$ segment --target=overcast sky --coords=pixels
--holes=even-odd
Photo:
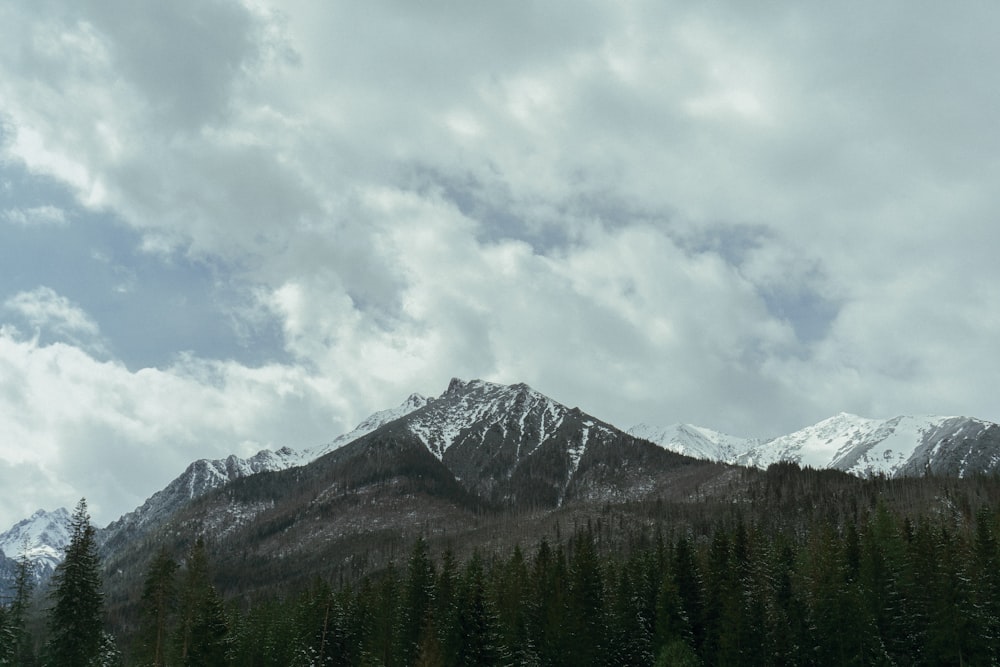
[[[40,507],[50,510],[86,497],[100,526],[136,506],[198,458],[320,445],[413,392],[439,395],[452,376],[521,383],[617,425],[692,423],[743,436],[775,437],[843,411],[881,419],[902,414],[965,415],[1000,421],[1000,83],[1000,4],[983,2],[470,2],[230,0],[16,0],[0,4],[0,531]]]

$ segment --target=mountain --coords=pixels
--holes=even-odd
[[[445,393],[392,423],[392,432],[399,438],[414,438],[445,466],[464,489],[482,501],[498,506],[535,507],[558,507],[568,498],[584,495],[592,498],[627,494],[633,477],[646,477],[663,465],[676,462],[676,458],[667,458],[611,425],[554,401],[524,384],[502,385],[479,380],[465,381],[452,379]],[[617,466],[611,468],[605,459],[613,449]],[[648,471],[641,470],[641,465],[652,465]]]
[[[315,450],[321,455],[301,465],[239,477],[175,507],[170,517],[143,533],[121,531],[121,541],[105,551],[108,569],[124,591],[138,579],[156,544],[168,545],[180,554],[195,535],[205,535],[215,546],[212,555],[226,576],[223,586],[246,593],[312,577],[353,577],[398,559],[417,534],[465,553],[479,545],[526,539],[545,529],[545,517],[562,516],[569,524],[581,509],[656,497],[691,503],[709,488],[728,489],[721,481],[735,469],[682,456],[630,435],[575,408],[569,408],[522,384],[507,386],[476,380],[454,380],[437,398],[412,397],[401,407],[359,426],[360,437]]]
[[[405,420],[405,429],[442,462],[469,491],[494,503],[514,503],[536,497],[549,504],[561,504],[579,468],[581,460],[592,442],[611,436],[617,430],[558,403],[522,384],[507,386],[476,380],[465,382],[454,378],[444,393]]]
[[[0,550],[6,557],[17,560],[24,554],[40,568],[39,572],[47,570],[51,571],[61,561],[64,547],[69,543],[69,530],[70,514],[64,507],[51,512],[39,509],[30,517],[19,522],[0,535]]]
[[[98,538],[103,550],[107,551],[164,523],[186,504],[212,490],[223,487],[234,480],[260,473],[277,471],[304,465],[377,429],[386,423],[399,418],[426,404],[427,400],[418,394],[413,394],[398,407],[377,412],[367,418],[351,431],[316,449],[299,452],[285,446],[277,451],[263,450],[246,459],[231,455],[225,459],[214,460],[202,459],[190,464],[186,470],[163,489],[147,499],[143,505],[128,513],[98,532]]]
[[[743,451],[747,449],[752,440],[728,435],[707,428],[684,424],[676,424],[664,427],[657,427],[640,424],[628,429],[629,434],[658,444],[677,453],[696,458],[715,461],[735,463]]]
[[[926,472],[955,476],[1000,469],[1000,425],[961,417],[867,419],[843,413],[797,432],[768,441],[735,437],[698,426],[677,425],[661,428],[639,425],[625,433],[609,424],[561,404],[523,384],[503,385],[482,381],[453,379],[442,395],[431,399],[414,393],[399,406],[374,413],[350,431],[319,447],[298,453],[288,448],[262,451],[246,459],[235,456],[217,460],[198,460],[141,506],[97,532],[104,555],[158,531],[201,496],[232,486],[238,480],[313,465],[330,479],[330,488],[361,489],[373,478],[394,478],[411,487],[413,469],[426,475],[423,488],[465,507],[555,509],[567,503],[608,501],[647,496],[663,486],[664,469],[673,477],[681,459],[664,456],[664,452],[720,463],[763,468],[780,460],[817,468],[830,468],[861,476],[913,476]],[[64,539],[57,530],[33,530],[40,573],[44,577],[61,558]],[[274,498],[230,513],[229,522],[242,525],[279,502]],[[39,513],[19,525],[57,525],[62,521]],[[4,548],[9,559],[19,550],[12,528]],[[398,467],[404,459],[412,469],[408,472]],[[646,441],[660,445],[658,449],[637,444]],[[380,463],[369,460],[379,451]]]
[[[63,557],[65,547],[69,542],[69,530],[70,514],[64,507],[51,512],[39,509],[30,517],[19,522],[6,531],[0,534],[0,600],[6,599],[10,588],[13,584],[16,563],[24,554],[33,564],[36,581],[47,580]]]
[[[631,434],[651,440],[670,450],[726,463],[764,468],[775,462],[786,461],[809,467],[836,469],[861,477],[880,475],[891,477],[919,476],[928,473],[944,476],[962,477],[976,473],[988,473],[1000,470],[1000,424],[964,417],[917,417],[901,416],[885,420],[870,419],[841,413],[816,424],[787,435],[768,440],[742,439],[691,426],[682,425],[657,429],[642,425],[631,429]]]
[[[124,515],[97,533],[97,540],[103,552],[112,549],[124,542],[135,538],[160,525],[171,517],[180,507],[214,489],[219,488],[237,479],[263,472],[285,469],[300,464],[300,455],[286,446],[276,451],[264,450],[246,459],[231,455],[224,459],[213,460],[201,459],[190,464],[184,472],[134,510]]]

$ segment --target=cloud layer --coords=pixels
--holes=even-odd
[[[49,1],[0,7],[0,238],[10,259],[0,289],[0,484],[24,492],[0,494],[0,526],[43,506],[69,505],[85,494],[102,523],[139,503],[193,460],[268,446],[318,445],[415,390],[436,395],[453,375],[529,384],[617,424],[693,422],[742,435],[774,436],[844,410],[880,418],[905,413],[961,413],[1000,421],[991,390],[1000,369],[1000,264],[996,263],[1000,94],[990,84],[1000,9],[915,8],[905,3],[746,8],[740,3],[581,2],[460,7],[381,1],[360,4],[213,0],[163,4]],[[14,255],[17,246],[29,248],[33,262]]]

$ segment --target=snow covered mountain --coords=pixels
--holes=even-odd
[[[320,499],[369,487],[374,479],[381,486],[396,478],[403,486],[416,477],[433,486],[435,493],[445,490],[460,502],[485,503],[496,506],[558,507],[569,499],[613,497],[631,494],[630,487],[640,479],[648,492],[649,478],[676,464],[676,455],[625,434],[613,426],[553,400],[524,384],[504,385],[478,380],[465,381],[455,378],[439,397],[427,398],[413,394],[399,407],[374,414],[352,431],[323,446],[299,455],[300,480],[321,479]],[[261,507],[247,508],[241,516],[261,511]]]
[[[70,514],[64,507],[51,512],[39,509],[30,517],[19,522],[0,535],[0,552],[9,559],[18,560],[25,554],[35,565],[36,577],[43,578],[52,572],[63,557],[63,551],[69,540],[69,530]]]
[[[178,548],[198,534],[212,538],[215,565],[252,589],[272,588],[293,581],[304,583],[316,576],[347,576],[398,561],[417,534],[440,541],[468,554],[479,545],[546,533],[554,528],[543,518],[557,515],[573,525],[577,514],[614,503],[662,500],[689,503],[716,491],[727,495],[737,474],[733,468],[682,456],[634,437],[575,408],[566,407],[523,384],[507,385],[454,379],[439,397],[414,399],[356,430],[369,432],[336,448],[337,441],[313,451],[322,453],[304,465],[238,478],[179,507],[170,518],[148,533],[123,536],[122,542],[107,546],[104,554],[107,571],[122,574],[114,582],[137,580],[159,547]]]
[[[64,555],[64,549],[69,541],[69,530],[70,514],[64,507],[51,512],[39,509],[32,516],[17,523],[0,535],[0,601],[6,600],[12,595],[18,561],[24,554],[33,565],[33,574],[36,582],[46,581],[52,574]]]
[[[331,456],[335,467],[353,457],[361,463],[372,451],[352,446],[371,437],[407,442],[432,455],[441,474],[453,477],[469,494],[491,503],[556,507],[571,499],[628,496],[633,485],[650,483],[642,468],[663,469],[672,465],[636,444],[645,440],[660,445],[660,450],[706,460],[762,468],[781,460],[817,468],[834,468],[864,477],[876,474],[899,476],[932,473],[957,476],[1000,470],[1000,425],[962,417],[899,417],[887,420],[868,419],[843,413],[791,434],[765,441],[735,437],[702,427],[681,424],[662,428],[639,425],[625,434],[616,427],[561,404],[523,384],[502,385],[480,380],[465,381],[454,378],[442,395],[430,399],[414,393],[399,406],[374,413],[350,431],[319,447],[299,452],[287,448],[264,450],[246,459],[235,456],[217,460],[200,459],[142,505],[98,532],[98,540],[106,553],[165,524],[175,513],[206,493],[255,474],[306,466]],[[50,513],[39,512],[0,536],[0,547],[10,559],[18,555],[24,535],[29,535],[29,554],[40,563],[40,572],[50,572],[61,559],[66,540],[67,510]]]
[[[706,428],[685,424],[676,424],[665,427],[655,427],[644,424],[639,424],[627,430],[630,435],[653,442],[677,453],[696,458],[722,462],[734,462],[752,441],[745,438],[735,437]]]
[[[886,420],[869,419],[845,413],[841,413],[809,427],[770,440],[742,439],[691,426],[681,425],[658,429],[642,426],[634,427],[629,433],[648,439],[670,450],[721,462],[764,468],[777,461],[788,461],[815,468],[832,468],[863,477],[881,474],[891,477],[914,476],[928,473],[961,477],[978,472],[1000,471],[1000,425],[966,417],[917,417],[901,416]]]
[[[445,393],[405,419],[406,426],[466,487],[495,501],[510,501],[517,496],[541,494],[561,503],[589,446],[601,438],[606,439],[618,430],[548,398],[522,383],[508,386],[478,380],[464,381],[454,377]],[[543,475],[527,475],[528,460],[535,462],[538,469],[548,466],[546,482]]]

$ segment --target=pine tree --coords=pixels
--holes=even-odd
[[[440,568],[438,570],[435,583],[434,614],[437,622],[442,665],[452,665],[457,664],[458,648],[461,642],[460,629],[458,625],[458,583],[459,577],[458,568],[454,554],[449,547],[442,556]]]
[[[504,649],[500,644],[497,618],[486,591],[482,560],[478,553],[474,553],[464,570],[458,593],[458,622],[462,640],[459,647],[458,664],[463,665],[486,667],[500,663],[505,654]]]
[[[167,644],[170,626],[177,606],[176,593],[176,573],[178,565],[165,550],[161,549],[153,561],[144,585],[141,603],[141,624],[140,628],[141,640],[140,654],[154,667],[160,667],[166,664]]]
[[[34,571],[34,565],[28,555],[28,542],[26,537],[16,564],[14,587],[14,597],[9,610],[9,624],[10,636],[9,640],[10,664],[25,666],[34,665],[34,653],[30,635],[26,628],[26,612],[35,586]],[[0,664],[4,664],[0,658]]]
[[[228,632],[227,621],[221,599],[211,581],[205,544],[202,538],[198,538],[191,550],[186,565],[186,570],[182,585],[179,648],[181,664],[190,667],[202,666],[211,667],[224,664],[226,649],[225,639]]]
[[[435,573],[429,557],[427,545],[423,537],[418,537],[414,545],[407,571],[407,577],[403,591],[400,625],[398,636],[401,664],[413,664],[425,632],[436,632],[432,616],[432,607],[434,591]]]
[[[567,616],[567,592],[569,576],[564,552],[560,544],[554,551],[544,538],[539,545],[532,567],[532,602],[528,611],[529,631],[533,647],[537,652],[542,665],[560,665],[565,663],[570,641],[565,621]]]
[[[571,639],[568,656],[574,665],[599,665],[605,661],[605,631],[606,625],[602,574],[592,534],[589,528],[575,535],[573,539],[573,551],[570,561],[568,606],[565,620]]]
[[[704,644],[705,632],[701,575],[692,546],[686,537],[682,536],[678,540],[674,548],[672,568],[673,584],[680,603],[682,624],[675,625],[686,641],[690,635],[692,647],[699,650]]]
[[[49,610],[48,627],[50,636],[47,648],[50,666],[81,667],[94,664],[100,657],[105,639],[103,629],[104,609],[100,565],[95,538],[95,530],[91,524],[85,499],[81,499],[75,509],[70,521],[70,540],[65,551],[65,557],[54,572],[51,598],[55,605]]]

